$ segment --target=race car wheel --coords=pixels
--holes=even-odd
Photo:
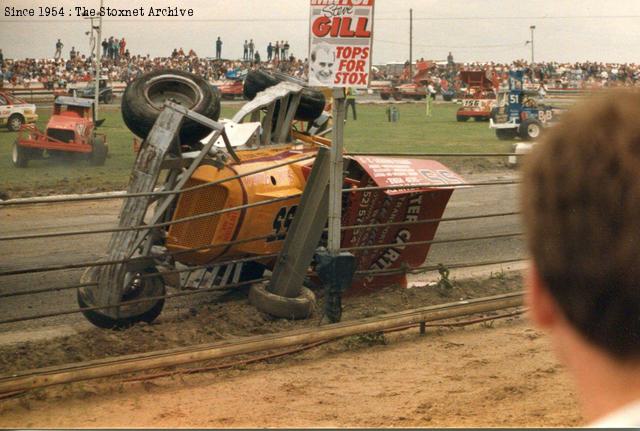
[[[511,140],[517,136],[517,132],[515,128],[510,128],[508,129],[496,129],[496,135],[498,139],[503,140]]]
[[[220,112],[220,95],[218,91],[214,91],[203,78],[183,71],[164,69],[145,74],[130,83],[125,90],[121,103],[123,120],[129,129],[136,135],[142,138],[146,138],[167,100],[174,102],[213,120],[218,120]],[[208,128],[185,118],[179,134],[180,140],[183,145],[194,145],[212,131]]]
[[[29,153],[25,148],[18,144],[18,141],[16,140],[13,145],[12,152],[12,162],[14,166],[20,168],[26,168],[29,160]]]
[[[104,165],[107,157],[108,152],[108,148],[104,142],[104,137],[98,136],[94,139],[92,152],[90,153],[89,160],[90,164],[94,166],[100,166]]]
[[[457,115],[456,118],[457,121],[460,122],[464,122],[468,121],[470,117],[462,115]]]
[[[135,302],[127,305],[127,301],[140,300],[146,297],[156,297],[165,295],[165,285],[162,277],[155,268],[151,267],[132,275],[127,278],[138,277],[137,285],[124,293],[121,299],[121,304],[118,308],[118,317],[115,318],[104,313],[102,309],[83,310],[82,313],[88,321],[98,327],[106,329],[124,329],[140,322],[152,323],[160,314],[164,305],[164,298]],[[97,306],[95,299],[95,287],[83,287],[78,289],[77,294],[78,305],[83,309]],[[89,267],[80,278],[80,284],[97,283],[99,271],[101,267]],[[158,274],[150,277],[138,278],[143,275]]]
[[[7,127],[9,131],[13,131],[14,132],[19,130],[24,123],[25,122],[23,117],[19,114],[13,114],[8,118]]]
[[[313,121],[322,114],[326,101],[323,93],[319,91],[309,88],[303,88],[300,102],[295,115],[295,119],[302,121]],[[268,72],[261,70],[255,70],[248,73],[245,79],[243,87],[243,96],[249,100],[253,100],[258,93],[283,81],[283,79]],[[277,105],[276,114],[279,108]]]
[[[264,284],[253,284],[249,293],[249,302],[253,305],[260,311],[279,318],[298,319],[302,319],[307,318],[312,315],[316,305],[315,295],[311,290],[306,287],[302,286],[299,297],[293,298],[289,298],[277,295],[269,292]]]
[[[527,119],[522,122],[519,127],[518,134],[524,141],[534,140],[540,137],[542,130],[542,123],[535,119]]]
[[[390,99],[390,95],[387,93],[381,93],[380,96],[382,100],[388,100]]]

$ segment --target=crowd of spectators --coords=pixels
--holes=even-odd
[[[543,83],[550,88],[576,88],[585,89],[618,86],[631,86],[640,85],[640,64],[591,62],[562,63],[558,62],[542,62],[531,64],[525,60],[516,60],[509,64],[489,62],[455,63],[450,62],[430,63],[428,78],[433,82],[449,82],[449,84],[458,86],[457,71],[464,70],[485,71],[488,77],[494,77],[505,78],[509,70],[524,69],[526,80],[532,83],[539,84]],[[384,67],[376,68],[373,74],[373,80],[408,80],[408,62],[404,69],[404,78],[402,72],[394,74],[392,70]]]
[[[128,50],[115,49],[101,58],[101,75],[112,81],[129,82],[144,73],[159,69],[168,68],[186,71],[197,74],[212,82],[222,80],[228,77],[240,77],[250,69],[260,67],[279,71],[301,78],[305,77],[308,66],[306,60],[298,59],[292,56],[285,59],[274,59],[270,61],[260,62],[244,60],[232,60],[205,58],[199,56],[191,49],[186,54],[182,48],[174,49],[169,57],[155,57],[139,55],[130,55]],[[48,88],[64,87],[69,84],[90,81],[94,72],[93,58],[78,52],[74,58],[20,59],[21,60],[4,59],[0,72],[0,83],[13,86],[26,87],[39,83]]]
[[[175,48],[168,57],[152,57],[148,55],[131,55],[124,38],[109,37],[102,40],[102,76],[112,81],[129,82],[144,73],[163,68],[177,69],[197,74],[212,82],[219,81],[229,77],[240,77],[250,69],[258,67],[277,70],[305,80],[308,70],[308,61],[294,57],[288,53],[288,42],[283,41],[269,44],[266,57],[262,62],[258,51],[251,53],[252,41],[247,44],[248,51],[244,58],[235,60],[199,57],[193,49],[186,52],[181,48]],[[450,53],[447,62],[432,63],[428,76],[432,82],[448,82],[455,85],[457,71],[464,69],[471,70],[483,70],[492,75],[505,75],[510,69],[523,68],[532,83],[545,83],[549,88],[560,87],[582,88],[637,85],[640,75],[640,64],[589,62],[568,63],[544,62],[532,64],[520,59],[511,63],[454,63]],[[40,83],[48,88],[63,87],[71,83],[90,81],[93,75],[93,58],[73,49],[67,57],[36,59],[0,59],[0,85],[27,87]],[[398,79],[386,67],[374,68],[373,80]]]

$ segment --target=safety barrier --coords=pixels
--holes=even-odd
[[[25,241],[44,239],[85,236],[127,231],[135,231],[166,227],[195,220],[213,217],[228,213],[289,200],[299,196],[285,196],[149,225],[141,225],[89,230],[75,230],[0,236],[0,242]],[[54,199],[35,198],[17,201],[0,201],[0,209],[20,205],[50,205],[113,199],[124,199],[139,197],[156,197],[174,194],[179,194],[223,183],[302,161],[310,161],[314,156],[305,156],[260,169],[211,182],[176,190],[101,196],[83,196]],[[102,266],[133,263],[143,260],[147,257],[129,257],[129,258],[104,261],[88,261],[75,263],[37,266],[0,270],[0,277],[18,276],[67,270],[74,270]],[[471,220],[516,216],[518,212],[512,211],[437,218],[425,220],[343,226],[341,231],[416,224],[465,222]],[[424,241],[405,242],[405,246],[424,244],[441,245],[459,242],[478,242],[496,239],[518,238],[522,236],[522,232],[511,232]],[[278,258],[278,253],[214,262],[210,264],[178,268],[161,272],[165,276],[210,269],[212,265],[223,266],[255,261],[259,262]],[[264,235],[245,239],[196,247],[153,255],[155,259],[174,258],[178,255],[267,240],[273,235]],[[169,299],[223,290],[235,289],[252,283],[269,281],[268,277],[253,281],[227,284],[220,288],[216,287],[185,291],[149,298],[127,301],[127,304],[158,299]],[[68,285],[40,287],[24,291],[1,292],[0,299],[6,299],[46,293],[60,292],[93,286],[98,283],[80,283]],[[0,325],[59,316],[117,306],[112,304],[108,306],[63,309],[58,311],[22,316],[0,320]],[[441,187],[467,189],[471,186],[476,187],[498,186],[505,187],[517,185],[519,181],[486,181],[461,184],[414,184],[411,188],[418,189],[422,187],[436,188]],[[381,270],[357,271],[356,276],[381,276],[393,274],[411,274],[438,269],[432,265],[422,267]],[[447,264],[447,268],[466,267],[513,262],[523,260],[524,256],[513,259]],[[359,153],[356,155],[379,156],[389,156],[456,157],[462,154]],[[342,189],[344,193],[401,189],[409,189],[405,186],[380,186]],[[387,248],[396,244],[376,244],[367,246],[345,247],[342,251],[374,250]],[[465,157],[502,157],[508,154],[496,153],[484,154],[464,153]],[[157,277],[159,274],[142,274],[141,278]],[[184,286],[174,286],[180,290]]]

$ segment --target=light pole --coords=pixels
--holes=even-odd
[[[535,25],[531,25],[530,27],[531,35],[530,44],[531,42],[531,64],[535,63],[534,62],[534,35]]]
[[[94,52],[92,54],[95,64],[94,70],[95,74],[94,79],[95,90],[94,99],[94,120],[97,120],[99,111],[100,80],[101,70],[101,52],[102,30],[102,15],[92,16],[84,18],[90,20],[91,24],[90,40],[95,41],[93,45]],[[102,9],[104,0],[100,0],[100,12]],[[98,20],[98,25],[94,25],[94,20]],[[97,40],[95,37],[97,31]],[[89,35],[89,32],[84,33]]]
[[[410,9],[410,20],[409,37],[410,41],[409,48],[409,79],[412,79],[413,75],[413,58],[412,54],[413,50],[413,11],[414,10]]]

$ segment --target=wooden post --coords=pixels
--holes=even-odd
[[[327,205],[328,197],[329,169],[329,156],[327,148],[320,148],[307,182],[299,205],[276,264],[273,270],[268,290],[276,295],[292,298],[298,297],[306,274],[327,220],[327,215],[324,211]]]
[[[343,158],[342,154],[344,145],[343,141],[344,131],[345,109],[346,102],[344,88],[333,88],[333,127],[331,153],[330,174],[330,181],[328,227],[328,251],[333,255],[339,255],[341,232],[341,220],[343,176]]]

